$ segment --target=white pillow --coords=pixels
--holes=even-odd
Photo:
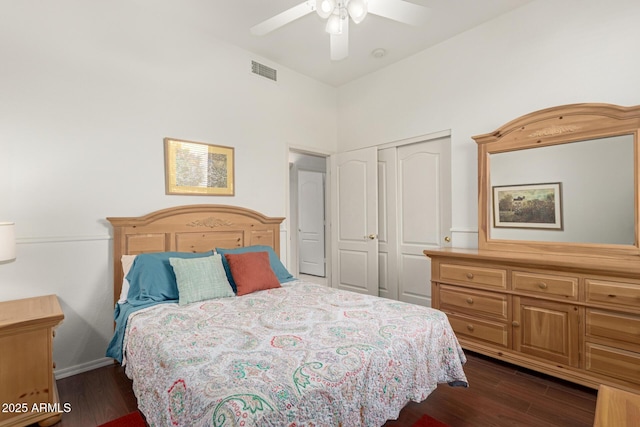
[[[123,303],[127,301],[127,297],[130,285],[126,278],[131,268],[136,257],[136,255],[122,255],[121,260],[123,271],[123,280],[120,297],[117,303]]]

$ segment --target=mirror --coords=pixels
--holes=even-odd
[[[605,104],[575,104],[538,111],[510,122],[493,133],[474,137],[478,145],[479,163],[479,245],[481,249],[593,254],[612,256],[629,255],[640,256],[638,222],[638,130],[640,126],[640,107],[622,107]]]
[[[490,163],[492,218],[490,236],[495,239],[588,243],[633,245],[635,221],[634,208],[634,139],[632,134],[537,148],[491,154]],[[500,211],[496,196],[496,187],[528,186],[543,183],[559,183],[559,190],[553,195],[555,204],[547,204],[552,212],[548,219],[535,217],[545,206],[536,197],[527,197],[525,192],[520,193],[521,200],[504,203],[503,217],[512,217],[510,222],[500,222]],[[546,227],[548,223],[559,224],[559,227]],[[513,212],[523,212],[514,218]]]

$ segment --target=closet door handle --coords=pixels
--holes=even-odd
[[[371,240],[372,240],[376,239],[377,235],[375,234],[370,234],[367,236],[365,236],[365,240],[367,238]]]

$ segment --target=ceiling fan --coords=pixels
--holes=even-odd
[[[348,57],[348,43],[349,21],[351,20],[356,24],[362,22],[368,13],[373,14],[403,23],[417,26],[426,22],[429,16],[429,9],[403,0],[307,0],[268,19],[250,28],[251,34],[260,36],[271,32],[314,11],[322,18],[327,20],[325,31],[330,34],[330,43],[331,59],[335,61]]]

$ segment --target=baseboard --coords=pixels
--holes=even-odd
[[[75,375],[95,369],[113,364],[115,359],[105,357],[100,359],[69,367],[54,370],[54,374],[56,379],[60,379]]]

